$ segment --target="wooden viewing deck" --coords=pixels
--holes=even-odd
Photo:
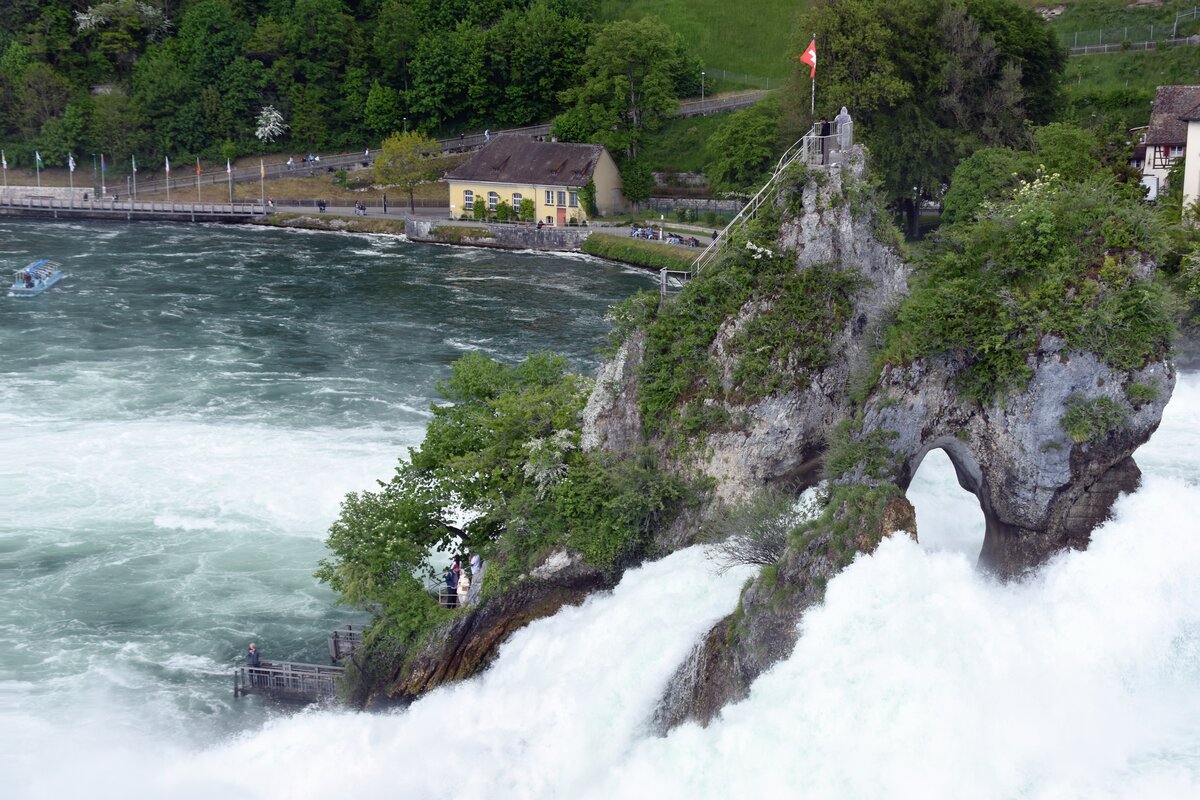
[[[336,697],[338,680],[344,673],[344,667],[290,662],[262,661],[259,667],[242,666],[235,669],[234,680],[235,697],[256,694],[265,695],[275,699],[297,702],[312,702]]]

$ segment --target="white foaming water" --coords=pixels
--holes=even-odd
[[[270,722],[261,730],[199,753],[133,739],[117,743],[90,741],[58,772],[34,758],[18,782],[20,798],[86,791],[92,797],[118,797],[135,790],[187,798],[247,791],[316,799],[337,792],[366,798],[425,797],[452,791],[497,798],[748,797],[767,792],[805,798],[1192,798],[1200,796],[1200,544],[1194,512],[1200,505],[1200,454],[1194,446],[1200,379],[1184,376],[1156,437],[1138,454],[1147,474],[1139,493],[1119,500],[1115,519],[1096,531],[1089,551],[1063,554],[1023,583],[1001,584],[980,574],[962,547],[928,548],[895,536],[830,582],[826,603],[808,614],[796,652],[757,681],[748,700],[729,708],[707,729],[687,724],[661,739],[644,729],[669,674],[712,620],[733,609],[740,578],[714,578],[698,552],[688,550],[628,574],[616,591],[532,625],[512,637],[489,672],[475,680],[439,690],[403,712],[376,715],[315,711]],[[948,465],[933,483],[943,491],[956,484]],[[931,498],[912,493],[918,508]]]

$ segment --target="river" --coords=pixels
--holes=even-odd
[[[895,536],[830,582],[826,603],[807,617],[798,648],[707,728],[685,725],[663,739],[647,735],[647,724],[669,675],[711,623],[734,608],[745,573],[714,574],[699,549],[686,550],[628,573],[616,590],[519,630],[484,676],[434,692],[405,711],[374,714],[315,709],[293,715],[254,698],[233,701],[228,672],[251,637],[272,657],[320,660],[327,628],[354,618],[309,576],[341,494],[386,476],[403,447],[419,441],[436,383],[456,356],[474,348],[508,360],[544,346],[565,352],[582,370],[594,367],[607,304],[651,283],[653,278],[586,259],[419,247],[384,238],[195,227],[0,224],[0,249],[15,263],[39,254],[62,258],[73,278],[30,304],[7,299],[0,320],[0,447],[0,793],[14,798],[165,796],[186,799],[255,794],[293,797],[694,798],[773,796],[813,798],[1195,798],[1200,787],[1200,375],[1183,375],[1157,434],[1135,455],[1146,474],[1142,489],[1121,499],[1087,552],[1064,554],[1023,581],[1001,585],[974,569],[983,519],[943,458],[929,456],[911,487],[922,542]]]

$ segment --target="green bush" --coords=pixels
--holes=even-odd
[[[1157,399],[1159,394],[1158,388],[1152,384],[1132,383],[1126,388],[1126,396],[1135,408],[1142,406]]]

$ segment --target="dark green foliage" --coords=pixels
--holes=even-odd
[[[1061,426],[1076,443],[1090,443],[1104,439],[1110,434],[1124,427],[1127,422],[1127,414],[1120,404],[1108,398],[1104,397],[1086,400],[1079,396],[1075,396],[1067,400],[1067,410],[1061,421]]]
[[[1168,353],[1173,327],[1162,288],[1154,281],[1134,276],[1143,253],[1154,259],[1162,252],[1166,240],[1151,210],[1131,199],[1109,179],[1099,178],[1076,184],[1047,178],[1022,186],[1011,199],[988,206],[972,221],[947,232],[944,250],[933,255],[915,282],[909,299],[900,310],[898,323],[890,331],[884,358],[894,363],[945,353],[962,359],[964,365],[956,380],[967,396],[982,404],[995,399],[1007,389],[1021,387],[1031,374],[1026,360],[1046,334],[1062,336],[1069,349],[1093,352],[1113,369],[1133,369]]]
[[[640,203],[648,199],[654,187],[654,179],[647,162],[637,159],[623,159],[619,167],[622,183],[622,191],[626,198],[635,204]]]
[[[611,307],[606,317],[612,324],[609,338],[610,352],[615,352],[635,330],[648,324],[657,314],[660,298],[657,292],[644,290],[636,293],[625,300]]]
[[[770,173],[775,162],[780,136],[781,109],[778,100],[770,99],[757,104],[748,109],[729,115],[707,142],[706,149],[710,160],[704,168],[714,190],[721,192],[756,190]]]
[[[799,25],[807,44],[809,30],[817,33],[823,78],[817,81],[817,113],[833,114],[842,105],[848,106],[856,120],[856,137],[866,142],[882,171],[883,184],[889,200],[900,202],[908,215],[910,228],[915,230],[918,209],[913,197],[935,196],[959,160],[980,146],[1019,146],[1025,135],[1022,120],[1047,121],[1052,117],[1066,55],[1052,30],[1035,12],[1011,0],[973,0],[965,3],[937,0],[815,0]],[[808,121],[806,108],[794,110],[793,117]],[[803,93],[795,92],[793,102],[798,104]],[[807,71],[799,80],[807,84]]]

